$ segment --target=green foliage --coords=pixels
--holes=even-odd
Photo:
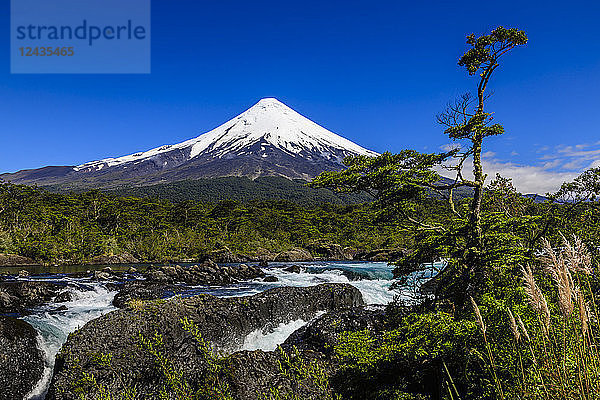
[[[126,187],[110,190],[110,192],[119,196],[134,197],[145,197],[176,202],[192,201],[214,203],[234,199],[242,203],[270,200],[277,201],[290,201],[306,206],[317,204],[329,203],[339,205],[347,205],[364,203],[373,200],[367,193],[348,194],[337,194],[327,189],[315,189],[308,187],[306,181],[298,180],[292,180],[282,177],[260,177],[253,180],[246,177],[222,177],[216,178],[181,181],[165,184],[145,186]],[[60,192],[60,187],[52,189]]]
[[[78,383],[78,387],[76,390],[80,400],[85,400],[90,398],[85,395],[91,390],[95,392],[95,394],[91,399],[98,400],[133,400],[137,398],[137,394],[135,390],[127,387],[117,394],[111,393],[109,389],[104,385],[99,384],[93,374],[82,372],[83,377]]]
[[[197,350],[201,358],[205,364],[205,371],[201,378],[201,384],[197,392],[197,398],[201,400],[232,400],[228,385],[220,377],[225,373],[224,366],[224,359],[215,355],[211,347],[203,338],[198,328],[193,321],[187,318],[182,318],[181,322],[183,329],[191,335],[195,341]]]
[[[102,254],[131,254],[144,262],[160,262],[204,259],[211,251],[227,246],[233,251],[251,256],[260,249],[277,253],[295,247],[304,247],[318,240],[368,250],[384,247],[400,247],[405,239],[392,223],[373,223],[375,212],[369,205],[348,205],[314,204],[309,207],[286,201],[258,201],[247,203],[224,201],[216,204],[187,201],[175,203],[147,198],[119,197],[95,191],[69,195],[52,193],[36,188],[0,183],[0,252],[23,255],[45,263],[82,263]]]
[[[333,387],[340,388],[343,398],[348,399],[388,399],[407,398],[422,399],[437,395],[439,388],[451,385],[450,378],[443,370],[443,363],[448,365],[458,383],[456,385],[463,394],[467,394],[473,398],[489,398],[489,388],[480,386],[482,373],[478,348],[472,348],[478,333],[474,322],[457,320],[450,314],[443,312],[428,312],[422,314],[412,313],[402,319],[395,329],[381,332],[374,332],[367,330],[341,333],[334,350],[342,366],[342,372],[338,373],[338,383]]]
[[[594,202],[600,200],[600,167],[592,168],[585,171],[573,180],[572,182],[564,183],[556,194],[552,196],[554,199],[569,203]]]
[[[348,157],[343,161],[348,168],[340,172],[331,171],[323,173],[312,182],[310,186],[319,187],[329,187],[339,192],[369,192],[380,201],[384,202],[389,199],[412,200],[424,198],[425,192],[423,188],[425,184],[432,184],[439,179],[439,175],[432,170],[433,167],[439,165],[447,158],[449,154],[425,154],[410,150],[404,150],[398,154],[384,153],[377,157],[361,156]]]
[[[81,367],[77,365],[76,367],[82,377],[73,384],[73,390],[80,400],[134,400],[138,398],[137,387],[125,384],[124,374],[113,367],[112,358],[112,354],[96,353],[90,355],[91,362],[101,369],[109,371],[116,377],[119,387],[118,393],[114,393],[108,386],[98,383],[95,375],[86,371],[81,370]]]
[[[288,379],[292,386],[292,391],[283,391],[277,388],[270,388],[267,393],[258,394],[258,400],[301,400],[302,398],[297,393],[299,388],[304,385],[314,388],[319,392],[319,399],[326,400],[342,400],[341,396],[332,392],[329,381],[329,377],[326,371],[319,364],[316,360],[308,360],[301,356],[295,347],[291,354],[284,351],[280,346],[279,351],[279,368],[280,374]]]
[[[153,358],[155,365],[166,382],[159,394],[161,399],[169,399],[173,398],[177,400],[192,399],[197,398],[193,393],[189,384],[184,378],[183,371],[178,370],[172,361],[165,356],[163,352],[163,338],[158,332],[152,338],[146,338],[140,334],[138,340],[141,347]]]
[[[556,251],[546,242],[544,268],[524,268],[521,273],[524,279],[520,291],[527,295],[495,307],[479,307],[475,304],[475,310],[483,336],[490,338],[491,350],[487,358],[490,373],[502,378],[494,383],[501,398],[509,399],[596,399],[600,394],[600,356],[597,349],[599,326],[596,318],[597,266],[593,265],[584,244],[576,238],[572,241],[563,240],[563,249]],[[489,295],[482,301],[489,305],[493,296]],[[504,314],[504,318],[499,318],[499,314]]]
[[[159,333],[155,333],[154,337],[149,338],[139,335],[138,339],[141,347],[151,356],[165,383],[159,394],[161,399],[189,400],[232,400],[228,386],[220,377],[223,373],[223,359],[215,355],[210,346],[203,338],[199,330],[193,321],[184,317],[180,322],[183,330],[189,333],[196,343],[197,352],[203,365],[203,370],[198,382],[189,382],[185,377],[184,371],[178,369],[173,361],[164,355],[164,347],[163,338]]]
[[[498,124],[492,124],[492,114],[485,111],[486,90],[494,71],[499,65],[500,58],[514,48],[527,43],[527,37],[523,31],[498,27],[489,34],[477,38],[471,34],[467,39],[467,43],[471,48],[464,53],[459,62],[472,75],[481,70],[475,98],[468,94],[462,96],[437,118],[446,127],[445,132],[451,140],[466,142],[466,149],[462,150],[460,146],[446,153],[434,154],[425,154],[410,150],[404,150],[398,154],[385,153],[377,157],[351,157],[345,160],[348,168],[340,172],[325,172],[315,179],[313,186],[330,188],[342,192],[362,191],[372,194],[377,200],[376,204],[385,215],[399,215],[402,221],[414,225],[417,251],[398,261],[403,267],[400,273],[405,274],[418,269],[420,265],[442,258],[451,258],[449,266],[453,289],[449,293],[460,308],[465,308],[465,294],[484,291],[489,282],[489,275],[494,266],[489,263],[489,255],[494,253],[487,250],[490,241],[498,241],[503,245],[492,248],[512,248],[506,245],[516,239],[512,234],[514,227],[507,236],[503,230],[511,224],[519,224],[519,220],[507,221],[505,215],[487,216],[487,237],[484,238],[482,208],[483,191],[486,177],[483,170],[481,157],[485,138],[504,133],[504,128]],[[432,222],[422,218],[419,207],[423,202],[428,190],[437,192],[448,199],[448,207],[445,220]],[[473,199],[456,206],[454,196],[454,189],[472,188]],[[454,178],[445,183],[434,169],[442,167],[455,174]],[[468,158],[473,162],[473,179],[465,179],[463,167]]]
[[[507,29],[501,26],[492,31],[489,35],[483,35],[477,38],[473,33],[467,37],[467,44],[472,47],[459,59],[459,65],[465,67],[471,76],[479,70],[488,68],[491,65],[495,65],[500,57],[514,47],[526,44],[528,39],[525,33],[515,28]]]

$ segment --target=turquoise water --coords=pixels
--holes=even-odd
[[[366,303],[372,305],[386,305],[397,296],[411,299],[410,289],[432,276],[443,264],[435,264],[430,271],[410,276],[406,287],[390,291],[393,283],[393,266],[383,262],[300,262],[294,264],[301,267],[300,273],[288,272],[279,267],[284,264],[273,263],[264,270],[266,274],[276,276],[279,282],[267,283],[260,280],[247,281],[225,286],[198,286],[180,285],[176,293],[184,297],[199,294],[209,294],[221,297],[235,297],[251,295],[276,287],[289,286],[305,287],[326,283],[345,283],[355,286],[361,292]],[[57,304],[48,304],[35,309],[32,314],[23,318],[39,332],[39,345],[46,356],[46,363],[44,376],[30,393],[29,399],[43,399],[50,381],[55,357],[70,333],[74,332],[88,322],[116,308],[111,304],[116,293],[107,282],[94,281],[89,278],[76,278],[68,274],[103,268],[104,266],[65,266],[61,267],[26,267],[33,275],[28,278],[14,278],[21,280],[44,280],[61,282],[73,297],[72,301],[60,304],[66,306],[66,310],[57,310]],[[257,331],[252,333],[245,342],[245,348],[268,350],[281,343],[297,328],[308,322],[298,320],[283,324],[268,332]],[[126,270],[133,266],[142,271],[148,264],[110,266],[114,270]],[[21,269],[12,268],[8,270],[13,273]]]

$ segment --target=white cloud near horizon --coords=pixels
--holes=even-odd
[[[500,159],[494,152],[488,152],[482,155],[484,171],[488,176],[486,184],[490,183],[495,177],[496,173],[508,178],[512,178],[513,184],[519,192],[526,194],[531,193],[543,194],[555,192],[564,182],[571,181],[588,168],[600,167],[600,141],[592,144],[560,145],[552,149],[546,145],[535,151],[540,155],[537,163],[530,165],[517,163]],[[468,179],[472,178],[472,160],[468,159],[464,165],[464,176]],[[441,169],[437,171],[442,175],[450,177],[451,171]],[[441,146],[442,151],[449,151],[455,144]]]

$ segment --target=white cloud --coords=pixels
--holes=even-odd
[[[588,143],[568,145],[561,145],[551,148],[545,145],[538,148],[535,152],[539,155],[537,162],[529,164],[521,164],[501,159],[493,152],[482,153],[482,159],[484,171],[488,176],[486,183],[490,183],[498,172],[505,177],[512,178],[514,186],[522,193],[532,193],[543,194],[555,192],[564,182],[571,181],[586,169],[600,166],[600,141],[592,144]],[[472,160],[468,159],[464,164],[463,176],[468,179],[472,179]],[[450,171],[441,168],[437,171],[443,175],[453,178]],[[442,151],[448,151],[453,148],[451,144],[441,146]],[[513,151],[510,156],[518,156],[517,152]]]
[[[499,160],[493,159],[483,159],[484,170],[488,173],[489,179],[494,177],[496,173],[500,173],[502,176],[512,178],[514,186],[522,193],[530,193],[545,194],[549,192],[555,192],[564,182],[573,180],[578,174],[573,172],[560,172],[554,171],[544,165],[521,165],[513,163],[505,163]]]
[[[553,169],[558,167],[564,162],[561,160],[554,160],[552,161],[548,161],[543,163],[543,168],[546,169]]]
[[[579,170],[583,168],[585,168],[585,166],[589,164],[589,161],[582,159],[574,159],[574,160],[567,162],[562,165],[562,169],[569,170]],[[561,160],[555,160],[556,163],[557,161],[560,165]]]
[[[570,171],[557,171],[553,169],[558,165],[554,162],[548,162],[538,165],[526,165],[509,162],[504,161],[496,158],[494,153],[490,152],[482,155],[483,168],[488,177],[485,184],[489,184],[495,177],[496,173],[508,178],[512,178],[513,184],[518,191],[525,194],[530,193],[544,194],[554,192],[559,189],[562,183],[573,180],[579,173]],[[473,179],[472,168],[472,160],[470,159],[464,163],[463,176],[467,179]],[[449,171],[439,168],[438,172],[442,175],[448,176]]]
[[[461,145],[458,143],[451,143],[447,144],[440,146],[440,149],[445,152],[449,152],[456,149],[461,149]]]

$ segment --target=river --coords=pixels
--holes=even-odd
[[[88,322],[116,309],[111,302],[117,293],[114,289],[114,282],[106,281],[95,281],[89,278],[73,278],[70,274],[91,268],[84,266],[43,268],[35,267],[29,270],[33,275],[26,278],[16,278],[22,280],[41,280],[58,281],[66,284],[66,290],[71,292],[72,300],[65,303],[50,303],[37,308],[23,319],[32,325],[39,333],[38,342],[46,358],[44,375],[31,391],[26,398],[38,400],[44,398],[51,379],[56,355],[67,339],[69,334],[74,332]],[[393,283],[392,266],[382,262],[306,262],[297,264],[302,268],[299,273],[286,271],[273,262],[264,272],[278,278],[278,282],[248,281],[226,286],[191,286],[181,285],[178,296],[192,296],[198,294],[209,294],[221,297],[248,296],[273,288],[283,286],[294,286],[303,287],[327,283],[348,283],[360,290],[366,303],[372,305],[384,305],[389,303],[397,296],[409,296],[408,289],[398,291],[389,289]],[[309,321],[297,320],[273,328],[268,332],[254,331],[245,340],[242,349],[251,350],[259,349],[267,351],[273,350],[286,339],[289,335]],[[128,269],[131,265],[121,265],[117,269]],[[144,266],[134,265],[138,269]]]

